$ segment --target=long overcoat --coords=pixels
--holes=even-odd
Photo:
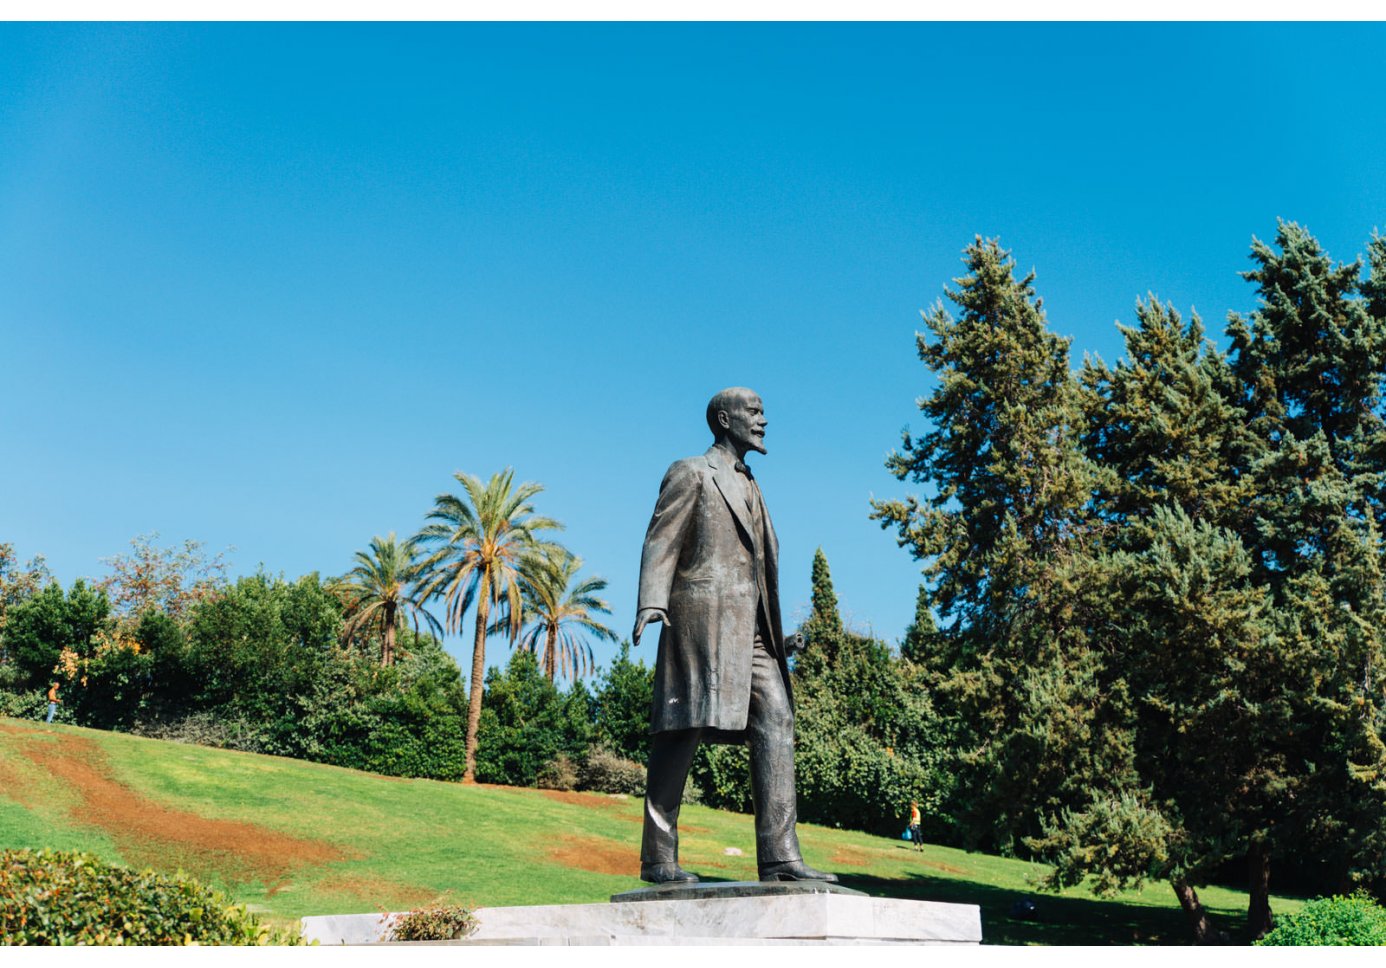
[[[752,489],[763,527],[756,529],[735,477],[734,463],[714,446],[706,454],[677,461],[666,472],[644,543],[641,563],[638,609],[663,608],[670,619],[660,636],[654,681],[652,732],[700,727],[735,734],[746,728],[750,699],[753,646],[758,602],[771,640],[764,644],[776,657],[788,692],[789,682],[778,597],[778,543],[758,488]]]

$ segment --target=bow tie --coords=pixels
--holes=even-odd
[[[734,463],[734,470],[739,473],[744,475],[749,479],[754,480],[754,477],[749,467],[742,462],[738,461]]]

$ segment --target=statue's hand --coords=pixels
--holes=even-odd
[[[806,643],[803,635],[799,632],[795,632],[784,638],[785,648],[787,655],[794,655],[800,652],[804,649]]]
[[[632,634],[632,645],[638,646],[643,632],[646,626],[653,622],[663,623],[666,628],[672,628],[665,610],[658,608],[647,608],[639,610]]]

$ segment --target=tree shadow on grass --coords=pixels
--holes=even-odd
[[[1001,888],[973,881],[939,877],[925,872],[909,872],[902,879],[839,873],[842,885],[874,896],[976,905],[981,909],[984,945],[1192,945],[1194,939],[1181,910],[1176,907],[1163,908],[1091,898],[1064,897],[1043,892]],[[1244,916],[1229,917],[1224,911],[1213,914],[1218,927],[1239,935],[1244,929]],[[1026,900],[1034,904],[1033,913],[1025,917],[1012,916],[1013,905]]]

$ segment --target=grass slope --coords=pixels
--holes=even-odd
[[[476,906],[598,902],[637,885],[641,808],[639,799],[390,778],[311,763],[156,741],[113,733],[0,719],[0,847],[72,847],[135,866],[187,870],[282,924],[305,915],[406,909],[441,896]],[[874,895],[980,904],[986,942],[994,944],[1180,944],[1188,940],[1183,918],[1167,885],[1153,884],[1106,901],[1074,889],[1058,895],[1034,890],[1039,865],[934,846],[916,854],[901,841],[801,824],[800,835],[807,862],[839,873],[845,885]],[[692,806],[681,817],[682,862],[711,881],[755,879],[754,840],[751,817]],[[1211,886],[1200,893],[1221,926],[1241,929],[1246,895]],[[1038,921],[1010,919],[1012,903],[1024,897],[1037,903]],[[1277,897],[1276,912],[1298,910],[1300,901]]]

